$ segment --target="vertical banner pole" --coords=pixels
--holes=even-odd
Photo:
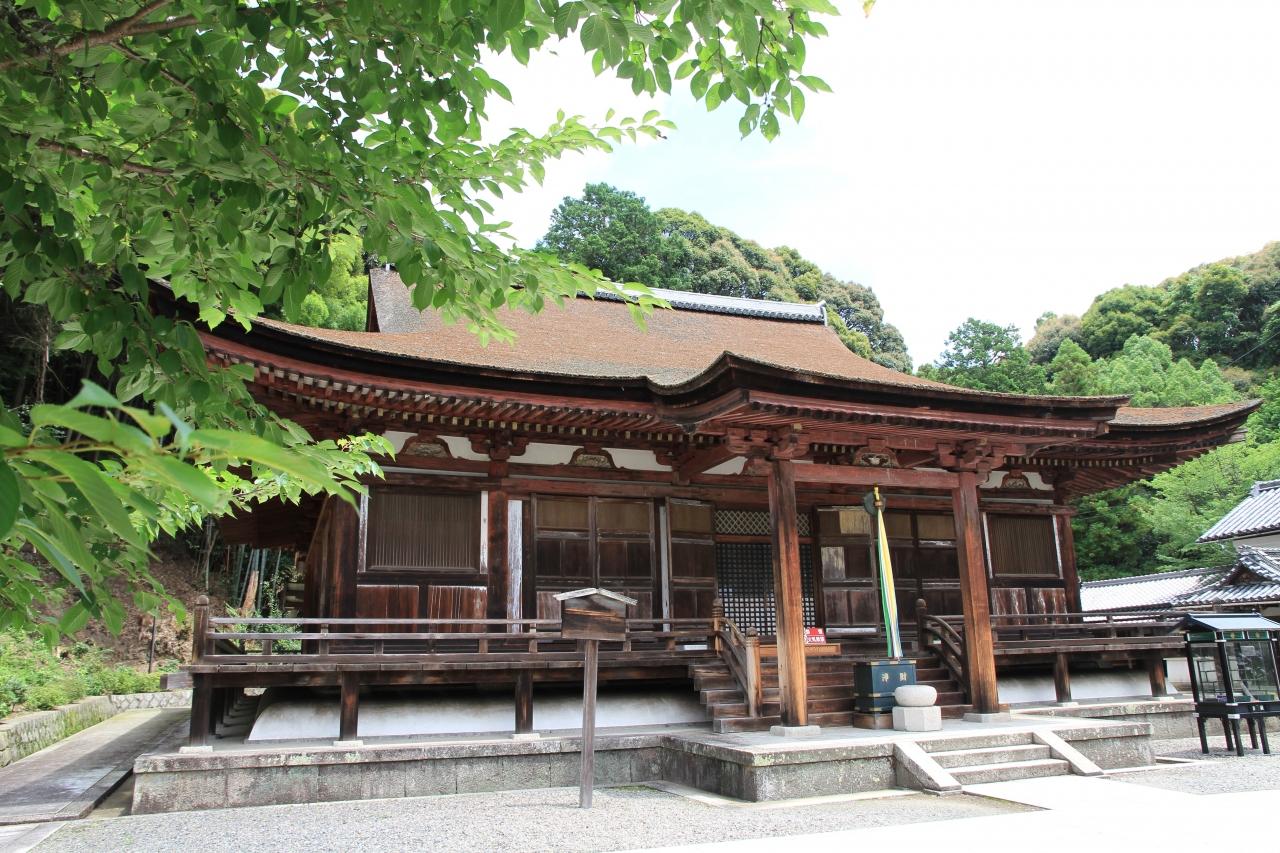
[[[877,487],[873,488],[877,525],[878,559],[881,581],[882,607],[886,630],[887,655],[894,659],[901,658],[903,654],[898,621],[896,598],[890,551],[884,517],[884,502]]]
[[[586,809],[592,806],[594,766],[594,740],[599,640],[589,639],[583,641],[585,649],[583,707],[580,783],[580,807]]]

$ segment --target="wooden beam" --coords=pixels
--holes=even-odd
[[[707,448],[694,451],[678,461],[674,468],[675,473],[679,482],[687,482],[697,475],[735,458],[737,454],[725,444],[721,443]]]
[[[957,541],[957,551],[964,616],[964,635],[966,651],[966,673],[969,683],[969,700],[975,711],[982,713],[996,713],[999,709],[994,649],[990,617],[990,605],[982,535],[982,522],[977,489],[977,475],[972,472],[958,473],[959,482],[953,493],[953,510]]]
[[[803,600],[796,509],[794,469],[798,467],[792,461],[778,460],[769,463],[768,489],[773,541],[772,558],[776,613],[779,669],[781,715],[783,726],[807,726],[807,675],[803,631]]]
[[[911,469],[824,465],[820,464],[799,464],[794,466],[794,478],[796,483],[815,483],[866,486],[945,489],[952,490],[958,486],[957,474],[943,471],[922,471]]]

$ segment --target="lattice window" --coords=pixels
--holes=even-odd
[[[772,571],[772,554],[770,543],[721,542],[716,544],[716,565],[719,594],[724,604],[725,614],[742,628],[753,627],[762,635],[774,635],[776,631],[776,618]],[[807,628],[816,625],[811,546],[801,543],[800,553],[804,624]]]
[[[723,535],[750,536],[768,537],[772,535],[772,528],[769,511],[760,510],[717,509],[715,513],[715,533]],[[810,516],[806,513],[797,513],[797,527],[799,536],[809,536],[811,532]]]

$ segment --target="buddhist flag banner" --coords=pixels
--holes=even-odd
[[[877,559],[880,577],[881,601],[886,633],[887,654],[891,658],[899,658],[903,655],[896,604],[896,597],[890,551],[884,517],[884,503],[876,486],[873,491],[876,513],[877,535]]]

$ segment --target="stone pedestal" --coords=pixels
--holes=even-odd
[[[916,732],[936,731],[941,730],[942,726],[941,708],[933,706],[923,707],[895,706],[892,711],[893,725],[894,730]]]
[[[815,736],[821,733],[820,727],[816,725],[794,726],[774,725],[770,727],[769,733],[774,736],[785,737],[798,737]]]

